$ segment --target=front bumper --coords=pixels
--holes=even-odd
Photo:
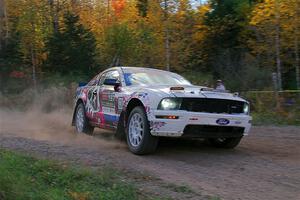
[[[225,114],[203,113],[183,111],[172,111],[154,110],[150,122],[151,135],[156,136],[179,137],[183,136],[200,137],[206,138],[221,137],[237,137],[247,135],[250,129],[252,117],[248,115],[240,114]],[[224,125],[217,124],[217,119],[225,119],[229,120],[228,124]],[[155,116],[178,116],[178,119],[164,119],[158,118]]]

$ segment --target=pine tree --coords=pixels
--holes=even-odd
[[[53,72],[59,73],[63,75],[72,74],[92,74],[95,66],[95,63],[96,41],[92,32],[84,27],[79,21],[79,16],[69,12],[64,15],[64,28],[53,34],[49,39],[47,44],[48,52],[48,57],[46,61],[46,70]]]
[[[208,55],[209,59],[207,64],[212,70],[213,74],[219,78],[227,73],[231,74],[234,73],[238,73],[238,71],[242,69],[242,60],[247,49],[245,42],[241,40],[241,36],[247,24],[247,16],[250,11],[249,7],[250,7],[248,0],[238,0],[240,1],[232,0],[223,1],[217,0],[211,0],[211,12],[208,12],[206,16],[206,24],[209,28],[210,32],[206,40],[206,46],[209,47],[208,51]]]

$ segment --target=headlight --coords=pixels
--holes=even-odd
[[[243,109],[244,114],[249,114],[249,104],[247,103],[245,103]]]
[[[176,110],[180,109],[181,103],[181,99],[179,98],[165,98],[164,100],[163,98],[159,104],[158,109],[161,110]]]

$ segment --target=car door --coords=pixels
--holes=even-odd
[[[87,85],[87,99],[85,107],[86,111],[86,115],[89,119],[90,122],[94,123],[98,123],[97,113],[98,113],[100,109],[99,95],[100,88],[98,82],[99,84],[99,79],[100,75],[96,75]]]
[[[116,70],[112,70],[107,72],[102,75],[99,82],[100,86],[100,108],[102,116],[102,127],[111,128],[116,128],[118,123],[119,117],[119,115],[117,111],[116,102],[116,94],[114,86],[115,86],[115,83],[120,83],[120,75],[118,71]]]

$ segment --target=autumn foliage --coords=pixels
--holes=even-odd
[[[0,60],[1,74],[7,74],[16,77],[20,76],[13,71],[21,71],[33,79],[42,80],[51,75],[71,76],[80,75],[89,76],[106,68],[118,65],[142,66],[166,69],[188,75],[194,82],[211,86],[215,79],[223,79],[228,88],[235,90],[249,90],[274,89],[274,83],[283,85],[281,89],[300,89],[299,67],[300,5],[300,0],[229,0],[224,1],[214,0],[202,1],[202,4],[195,4],[196,1],[180,0],[97,0],[90,1],[80,0],[24,0],[20,1],[10,0],[4,0],[3,6],[0,6],[1,27],[0,32]],[[4,82],[6,76],[1,76],[2,86]],[[280,75],[282,80],[272,80]]]
[[[125,8],[126,0],[112,0],[112,7],[116,15],[116,16],[120,16],[120,15],[124,9]]]

